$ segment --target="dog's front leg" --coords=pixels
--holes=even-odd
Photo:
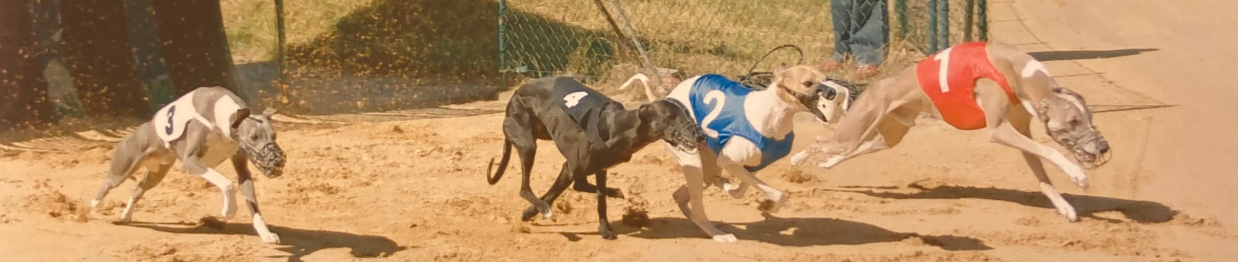
[[[278,244],[280,240],[278,235],[270,231],[261,214],[259,209],[254,190],[254,183],[252,176],[247,167],[247,161],[242,152],[239,152],[231,158],[231,160],[238,176],[238,181],[240,184],[240,189],[247,202],[247,206],[252,215],[253,225],[257,233],[264,243],[273,244]]]
[[[199,157],[191,155],[184,158],[183,163],[183,167],[186,172],[199,176],[206,180],[220,189],[223,196],[223,207],[220,214],[225,221],[229,219],[235,215],[237,211],[237,204],[235,200],[236,189],[233,182],[217,171],[205,165]]]
[[[612,231],[607,218],[607,208],[606,199],[609,195],[605,192],[606,186],[606,170],[604,169],[595,174],[597,183],[597,188],[596,192],[597,196],[597,211],[599,218],[599,233],[602,238],[610,240],[618,239]]]
[[[710,222],[705,213],[703,201],[703,189],[705,185],[702,162],[699,152],[686,152],[674,149],[668,146],[680,165],[686,180],[686,185],[679,188],[672,195],[677,204],[686,217],[687,217],[702,230],[711,236],[715,241],[733,243],[737,242],[737,238],[732,234],[726,233],[718,229]]]
[[[1082,168],[1076,166],[1055,150],[1035,142],[1028,137],[1022,134],[1015,128],[1008,123],[1003,123],[994,129],[993,138],[994,142],[1021,150],[1027,163],[1039,181],[1042,192],[1051,202],[1060,214],[1072,221],[1078,221],[1077,211],[1061,195],[1052,185],[1039,159],[1046,158],[1073,177],[1072,170],[1082,176]]]

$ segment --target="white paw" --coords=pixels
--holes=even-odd
[[[263,242],[267,244],[278,244],[280,243],[280,239],[278,235],[274,233],[269,233],[265,234],[260,234],[260,237]]]
[[[1064,216],[1071,222],[1075,222],[1079,221],[1078,215],[1073,207],[1074,206],[1067,205],[1064,205],[1057,207],[1059,214],[1060,214]]]
[[[733,198],[743,198],[746,193],[747,187],[743,187],[736,185],[728,183],[724,183],[722,186],[725,191]]]
[[[1084,175],[1079,175],[1077,176],[1071,176],[1071,180],[1079,187],[1084,189],[1088,188],[1088,180],[1086,176]]]
[[[732,234],[720,234],[716,235],[713,235],[712,237],[714,241],[725,243],[735,243],[739,240]]]
[[[791,165],[796,166],[797,166],[806,160],[808,156],[807,150],[804,150],[792,156],[791,160]]]
[[[822,162],[817,166],[828,169],[831,168],[839,163],[844,160],[844,157],[840,156],[833,156]]]
[[[546,219],[552,219],[553,217],[553,211],[548,209],[543,215],[543,218]]]
[[[101,201],[96,199],[92,199],[91,202],[91,210],[97,210]]]
[[[759,210],[764,212],[771,213],[777,213],[783,205],[787,202],[789,198],[784,195],[776,199],[771,199],[763,201],[758,207]]]

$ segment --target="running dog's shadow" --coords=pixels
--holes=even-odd
[[[1053,51],[1029,52],[1028,54],[1040,61],[1074,60],[1112,58],[1119,57],[1137,55],[1146,52],[1158,51],[1158,48],[1137,48],[1133,49],[1096,50],[1075,50]]]
[[[321,230],[310,230],[276,226],[269,226],[272,232],[278,234],[280,238],[281,246],[275,249],[289,253],[288,261],[301,261],[301,257],[311,254],[320,250],[335,248],[349,248],[352,256],[359,258],[385,257],[409,247],[401,246],[387,237]],[[221,224],[215,220],[204,218],[202,223],[150,223],[134,222],[126,225],[128,226],[151,229],[162,232],[182,234],[254,235],[253,241],[259,241],[251,223],[229,223],[225,225]]]
[[[1008,189],[953,186],[946,186],[926,187],[916,183],[912,183],[906,187],[920,191],[912,193],[890,192],[877,192],[878,189],[887,190],[897,187],[871,187],[843,186],[852,190],[827,189],[828,191],[857,193],[875,197],[895,199],[959,199],[963,198],[986,199],[1010,202],[1038,208],[1054,209],[1050,201],[1040,192],[1023,191]],[[1119,212],[1127,219],[1140,223],[1163,223],[1172,220],[1179,212],[1163,204],[1151,201],[1131,200],[1094,196],[1066,194],[1062,194],[1065,199],[1074,206],[1079,216],[1112,222],[1121,222],[1120,220],[1095,216],[1098,213],[1114,211]],[[860,188],[868,188],[865,190],[854,190]]]
[[[733,234],[742,241],[754,240],[777,245],[799,247],[833,245],[858,245],[874,243],[909,241],[918,241],[950,251],[977,250],[990,250],[991,248],[978,239],[968,237],[951,235],[923,235],[915,233],[896,232],[866,223],[829,218],[786,218],[763,214],[765,219],[759,221],[736,223],[721,223],[715,224],[722,230]],[[619,223],[612,223],[615,233],[628,237],[652,239],[693,238],[708,239],[695,224],[685,218],[674,218],[665,217],[651,219],[644,230]],[[596,235],[596,232],[578,232],[576,233],[559,233],[574,241],[581,239],[575,234]],[[920,240],[912,240],[913,237]]]

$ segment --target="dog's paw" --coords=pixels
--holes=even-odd
[[[822,162],[818,165],[819,167],[829,169],[838,164],[845,159],[841,156],[832,156],[827,159],[827,160]]]
[[[806,149],[792,156],[791,160],[791,165],[796,166],[800,165],[801,164],[808,158],[808,154]]]
[[[602,194],[607,197],[622,199],[626,198],[625,197],[622,191],[617,188],[607,187],[603,189],[602,190]]]
[[[1079,218],[1076,211],[1073,206],[1067,205],[1057,206],[1057,212],[1067,218],[1071,222],[1078,222]]]
[[[275,233],[267,233],[269,234],[264,234],[260,235],[261,240],[265,243],[268,244],[280,244],[280,240],[279,236]]]
[[[737,199],[742,198],[746,195],[746,191],[747,187],[742,186],[733,184],[727,182],[722,184],[722,188],[733,198]]]
[[[1085,189],[1087,189],[1089,184],[1088,181],[1087,177],[1082,175],[1080,176],[1071,176],[1071,180],[1079,187]]]
[[[725,243],[737,243],[738,239],[732,234],[720,234],[716,235],[713,235],[712,237],[714,241]]]
[[[539,213],[536,208],[532,207],[528,208],[522,212],[521,220],[527,222],[529,221]]]
[[[604,239],[610,240],[614,240],[617,239],[617,235],[609,229],[604,229],[606,230],[600,230],[599,232],[600,236]]]
[[[788,198],[785,196],[777,200],[766,200],[762,201],[758,207],[758,210],[763,212],[770,213],[777,213],[783,205],[787,202]]]

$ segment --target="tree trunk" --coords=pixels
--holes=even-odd
[[[223,25],[221,8],[218,0],[153,0],[158,34],[162,41],[165,62],[178,96],[189,92],[199,87],[212,86],[222,86],[244,97],[243,93],[238,91],[233,75],[233,65]]]
[[[72,0],[61,2],[61,19],[64,31],[66,57],[79,97],[88,116],[123,116],[148,117],[150,112],[145,89],[138,80],[132,48],[129,44],[123,0]]]
[[[52,121],[54,112],[47,95],[47,83],[38,67],[34,36],[33,17],[33,0],[10,0],[0,2],[0,39],[0,131],[45,124]]]

